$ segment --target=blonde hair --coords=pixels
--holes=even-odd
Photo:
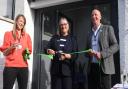
[[[24,26],[22,30],[21,31],[21,35],[25,35],[23,34],[25,31],[26,19],[24,15],[20,14],[16,16],[18,17],[15,18],[15,20],[12,31],[13,36],[16,41],[16,34],[17,22],[20,17],[22,17],[24,20]]]

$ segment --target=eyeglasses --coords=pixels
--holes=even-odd
[[[65,23],[64,24],[60,24],[60,26],[65,26],[69,24]]]

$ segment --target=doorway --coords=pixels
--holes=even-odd
[[[76,36],[78,42],[78,46],[79,50],[84,50],[84,49],[86,45],[87,37],[86,37],[88,32],[91,28],[91,17],[90,19],[91,12],[94,7],[98,7],[101,10],[102,14],[102,22],[105,24],[112,24],[115,29],[116,27],[115,31],[117,39],[118,39],[118,21],[115,20],[117,19],[113,19],[119,16],[116,16],[117,12],[116,11],[115,17],[111,18],[111,17],[113,14],[114,9],[111,8],[112,5],[115,5],[116,9],[117,8],[115,4],[115,3],[108,2],[104,2],[98,3],[101,1],[99,0],[99,2],[95,2],[95,0],[92,5],[92,3],[84,4],[85,3],[84,1],[80,2],[76,2],[74,3],[61,5],[44,8],[35,11],[37,17],[35,23],[35,30],[36,28],[35,39],[36,41],[34,47],[36,48],[34,48],[36,52],[43,52],[44,47],[45,47],[52,36],[57,33],[58,26],[58,22],[59,16],[63,15],[70,19],[71,27],[71,33]],[[50,89],[50,70],[49,72],[50,64],[50,60],[48,60],[45,58],[34,56],[34,64],[36,64],[33,71],[33,74],[35,74],[35,70],[37,75],[38,73],[38,77],[33,76],[33,84],[35,84],[32,89]],[[86,77],[87,71],[87,67],[88,61],[84,58],[84,54],[79,54],[78,61],[77,59],[78,66],[82,73],[86,74],[85,75]],[[118,74],[113,75],[112,82],[112,86],[115,84],[120,82],[120,72],[117,70],[120,68],[119,61],[119,54],[116,54],[115,67],[116,65],[116,73]],[[84,87],[87,89],[87,79],[86,81],[83,87]],[[40,60],[35,60],[38,59]],[[83,89],[82,87],[81,89]]]

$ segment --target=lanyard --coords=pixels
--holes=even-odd
[[[95,35],[95,31],[94,34],[93,33],[94,37],[95,39],[99,33],[100,29],[100,28],[96,30],[98,30]]]

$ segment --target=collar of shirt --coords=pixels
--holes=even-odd
[[[95,35],[95,37],[97,33],[101,25],[101,23],[97,28],[95,31],[93,27],[92,30],[93,31]]]

